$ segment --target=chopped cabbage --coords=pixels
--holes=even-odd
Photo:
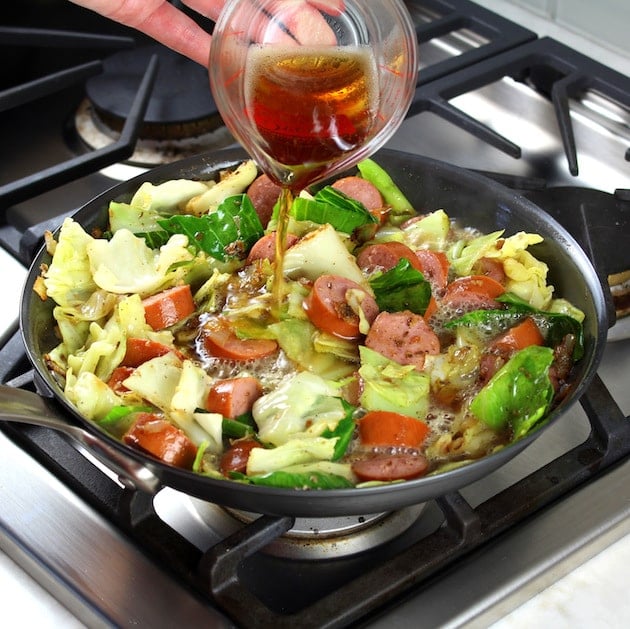
[[[273,391],[259,398],[254,404],[252,413],[258,427],[260,439],[278,446],[294,438],[296,434],[304,433],[308,429],[315,433],[335,426],[347,414],[336,388],[318,375],[308,372],[301,372],[283,383]]]
[[[302,238],[285,252],[283,267],[285,274],[292,279],[303,277],[313,281],[322,275],[331,274],[347,278],[354,281],[371,292],[366,279],[357,264],[355,258],[348,250],[342,238],[331,225],[325,224]]]
[[[419,372],[413,365],[401,365],[364,346],[360,346],[361,366],[358,371],[363,380],[363,389],[360,400],[363,407],[367,410],[380,410],[396,412],[422,419],[426,417],[429,401],[429,378],[427,374]]]
[[[66,218],[62,225],[52,262],[43,275],[47,296],[63,307],[71,307],[79,305],[86,301],[90,295],[97,287],[92,276],[89,260],[87,254],[87,247],[94,239],[85,232],[82,227],[71,218]]]
[[[284,470],[288,467],[318,461],[330,461],[334,454],[336,438],[313,437],[313,438],[293,439],[274,448],[269,449],[263,448],[255,448],[251,450],[247,464],[247,475],[250,476],[272,472],[276,470]]]
[[[111,240],[93,239],[86,247],[94,282],[100,287],[110,292],[119,294],[134,293],[146,296],[156,292],[168,283],[173,282],[185,272],[181,267],[173,270],[172,266],[179,262],[192,260],[193,256],[187,248],[188,238],[182,235],[175,235],[157,252],[148,247],[143,239],[137,237],[127,229],[121,229],[115,233]]]
[[[450,219],[444,210],[440,209],[430,213],[419,220],[411,222],[402,228],[405,238],[406,244],[415,249],[426,247],[436,250],[443,251],[449,234],[450,226]]]
[[[248,160],[239,165],[238,167],[215,185],[198,195],[190,199],[185,206],[185,213],[198,216],[212,212],[223,201],[227,198],[234,195],[242,194],[254,180],[258,173],[257,166],[253,160]]]
[[[504,232],[501,230],[477,237],[466,243],[459,242],[454,244],[446,253],[452,268],[456,275],[461,276],[467,276],[471,274],[473,266],[481,258],[489,255],[492,250],[496,250],[496,245],[498,240]]]
[[[131,375],[123,381],[124,386],[157,407],[165,411],[169,409],[181,377],[182,367],[182,361],[173,353],[168,353],[162,356],[148,360],[135,369]]]
[[[69,370],[66,376],[66,383],[64,392],[68,400],[75,405],[80,414],[90,420],[100,421],[110,412],[113,407],[123,405],[124,401],[104,382],[94,374],[85,371],[78,375]]]
[[[147,182],[142,183],[132,198],[129,204],[133,208],[143,212],[148,212],[160,214],[173,214],[180,210],[183,210],[187,202],[192,198],[202,194],[216,185],[215,181],[200,181],[184,179],[170,180],[157,185]]]

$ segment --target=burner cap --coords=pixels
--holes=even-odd
[[[208,73],[203,67],[163,46],[157,44],[116,53],[103,61],[104,72],[91,78],[86,82],[86,93],[99,117],[107,126],[120,131],[129,112],[150,59],[154,54],[159,56],[158,72],[147,109],[141,134],[142,138],[161,139],[171,139],[189,137],[211,131],[222,125],[217,108],[210,91]]]

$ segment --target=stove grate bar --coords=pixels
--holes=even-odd
[[[70,48],[113,49],[121,49],[133,47],[136,43],[134,39],[130,37],[49,29],[14,27],[0,27],[0,45],[25,46],[43,48]]]
[[[515,158],[520,157],[521,149],[506,138],[497,134],[488,126],[472,118],[449,102],[453,98],[487,86],[506,77],[529,84],[552,100],[567,160],[569,172],[575,177],[578,173],[576,146],[570,117],[569,98],[580,99],[587,90],[597,91],[620,105],[630,109],[630,79],[614,71],[550,38],[542,38],[528,42],[442,78],[418,86],[407,117],[430,111]],[[630,148],[625,152],[625,159],[630,161]]]
[[[416,24],[416,33],[420,44],[428,42],[433,39],[453,33],[459,30],[468,30],[481,36],[487,41],[474,48],[466,50],[458,55],[450,57],[421,70],[418,80],[418,85],[429,83],[441,77],[531,40],[537,37],[535,33],[488,10],[468,0],[420,0],[406,2],[413,16],[415,9],[430,11],[437,16],[429,22]]]
[[[157,73],[158,60],[156,56],[150,59],[119,139],[111,145],[77,157],[43,170],[0,187],[0,209],[5,209],[13,204],[27,199],[57,187],[102,168],[127,158],[133,153],[142,121],[146,111]]]
[[[63,70],[12,88],[0,92],[0,112],[17,107],[31,101],[62,90],[70,86],[77,84],[102,71],[102,65],[100,61],[94,61],[72,68]]]

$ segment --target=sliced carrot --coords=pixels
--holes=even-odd
[[[144,299],[142,303],[144,307],[146,322],[155,330],[160,330],[171,326],[185,318],[194,312],[195,308],[190,286],[185,284],[162,291],[162,292]]]
[[[503,347],[507,347],[516,350],[520,350],[532,345],[538,345],[540,346],[544,344],[544,339],[537,325],[531,317],[527,317],[521,322],[507,331],[494,341],[493,345]]]
[[[191,468],[197,453],[197,448],[183,431],[158,415],[153,413],[139,413],[135,422],[123,437],[125,443],[152,455],[168,464],[187,469]]]
[[[227,418],[235,418],[250,411],[254,403],[262,394],[263,390],[260,381],[256,378],[252,376],[232,378],[219,381],[212,385],[208,394],[206,404],[206,410],[220,414]]]
[[[446,288],[448,281],[448,276],[450,265],[447,257],[445,253],[426,249],[419,249],[414,252],[420,263],[420,269],[426,279],[430,281],[437,289],[442,290]]]
[[[269,339],[242,339],[238,338],[229,322],[221,317],[214,317],[205,322],[201,332],[201,336],[204,348],[211,356],[242,361],[260,359],[273,354],[278,348],[276,341]]]
[[[381,445],[402,446],[415,448],[421,446],[429,431],[428,425],[422,421],[412,417],[388,411],[370,411],[358,421],[360,441],[365,445]]]

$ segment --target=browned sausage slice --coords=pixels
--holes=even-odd
[[[263,393],[263,389],[259,380],[252,376],[246,376],[226,379],[217,382],[212,385],[208,393],[206,404],[206,410],[220,414],[228,418],[235,418],[247,413],[251,410],[254,403]]]
[[[357,176],[350,176],[336,180],[332,185],[332,187],[342,192],[351,198],[360,202],[371,212],[382,209],[384,205],[382,196],[378,189],[370,182]]]
[[[425,474],[428,469],[428,463],[425,457],[419,454],[399,454],[395,455],[386,455],[378,456],[368,459],[357,461],[352,464],[352,470],[361,481],[382,481],[386,482],[398,480],[406,480],[416,478]]]
[[[140,413],[132,426],[123,438],[125,443],[146,452],[167,463],[175,466],[190,469],[194,461],[197,452],[197,448],[184,432],[156,414],[150,413]]]
[[[272,232],[260,238],[252,247],[247,258],[247,264],[251,264],[253,261],[261,259],[267,259],[274,262],[276,253],[275,249],[276,241],[276,232]],[[297,242],[298,238],[295,234],[287,234],[285,245],[287,249]]]
[[[377,316],[368,333],[364,344],[371,349],[400,364],[407,365],[413,365],[420,369],[424,366],[425,354],[438,354],[440,350],[440,345],[438,337],[432,330],[423,317],[408,311],[394,313],[382,312]]]
[[[384,272],[396,266],[400,259],[407,259],[413,267],[422,272],[421,264],[414,251],[409,247],[403,243],[392,241],[393,242],[379,243],[367,246],[357,255],[357,264],[364,272],[369,273],[380,271]]]
[[[256,178],[248,188],[247,193],[259,217],[263,227],[267,226],[272,215],[273,208],[280,195],[281,187],[270,179],[267,175],[263,174]]]
[[[344,277],[333,275],[322,275],[315,281],[311,292],[304,302],[304,308],[311,322],[319,329],[341,338],[350,339],[360,338],[360,320],[358,315],[350,305],[348,291],[354,290],[359,292],[361,309],[369,324],[374,320],[380,310],[374,298],[357,283]]]

